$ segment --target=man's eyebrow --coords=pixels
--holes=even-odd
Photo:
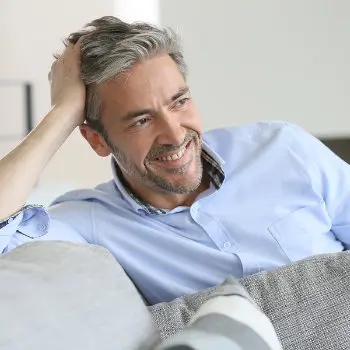
[[[129,112],[121,118],[121,121],[126,122],[126,121],[130,121],[139,117],[143,115],[150,114],[154,114],[155,112],[154,110],[150,109],[142,109],[144,110],[133,111]],[[165,104],[169,104],[175,101],[180,97],[185,94],[189,92],[189,87],[186,86],[179,89]]]
[[[189,87],[187,86],[183,86],[185,87],[181,87],[178,91],[178,92],[173,95],[167,102],[167,104],[171,104],[170,103],[175,101],[180,97],[185,94],[189,92]]]
[[[125,115],[121,118],[121,121],[126,122],[126,121],[130,121],[143,115],[155,113],[154,112],[152,109],[142,109],[144,110],[132,111],[130,112]]]

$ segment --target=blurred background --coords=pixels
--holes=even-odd
[[[172,27],[180,32],[184,44],[185,56],[189,66],[189,83],[206,129],[235,125],[260,120],[287,120],[298,124],[331,145],[339,153],[345,154],[350,148],[350,65],[350,0],[218,0],[214,1],[192,0],[101,0],[97,1],[39,0],[22,1],[18,0],[0,0],[0,156],[4,155],[23,138],[28,129],[36,125],[49,109],[50,105],[47,75],[53,60],[53,53],[62,50],[61,40],[72,31],[78,29],[91,20],[104,15],[116,15],[127,21],[142,20]],[[59,194],[70,189],[93,186],[100,182],[109,180],[111,176],[109,160],[97,157],[76,131],[65,144],[44,171],[30,200],[46,204]]]

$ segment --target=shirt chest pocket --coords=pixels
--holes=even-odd
[[[288,214],[272,225],[268,229],[272,235],[291,262],[299,260],[313,255],[332,252],[341,250],[339,248],[340,242],[338,242],[331,231],[331,221],[328,215],[325,203],[323,202],[316,205],[302,208]]]

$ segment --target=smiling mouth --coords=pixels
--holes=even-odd
[[[173,161],[182,159],[182,158],[186,152],[187,149],[189,148],[192,141],[193,140],[191,140],[179,150],[175,153],[161,157],[159,157],[155,158],[156,161],[160,161],[165,162]]]

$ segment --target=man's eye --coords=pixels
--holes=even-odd
[[[175,107],[181,107],[185,105],[190,99],[191,98],[185,97],[187,98],[183,98],[177,101],[175,105]]]
[[[140,119],[135,123],[132,125],[137,127],[145,125],[149,120],[149,118],[145,118],[147,117]]]

